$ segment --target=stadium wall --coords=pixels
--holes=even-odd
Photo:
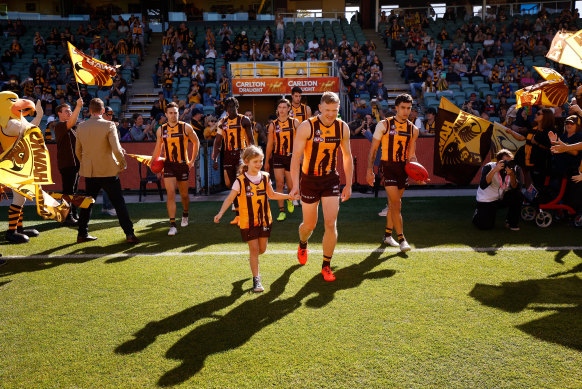
[[[432,175],[433,167],[433,158],[434,138],[419,138],[417,141],[417,147],[416,154],[419,161],[430,172],[431,185],[440,185],[448,183],[443,179]],[[351,150],[353,155],[357,160],[357,173],[358,183],[362,185],[366,185],[365,177],[367,166],[367,161],[370,143],[367,139],[353,139],[351,142]],[[123,189],[139,190],[139,184],[138,163],[134,158],[126,157],[128,164],[127,169],[119,175]],[[58,171],[56,156],[56,144],[49,144],[47,145],[51,158],[51,164],[53,184],[42,188],[52,191],[60,191],[62,187],[61,181],[61,177]],[[132,154],[151,155],[156,144],[152,142],[126,142],[121,144],[128,154]],[[338,171],[339,169],[342,185],[344,182],[342,160],[340,150],[338,161]],[[194,188],[196,184],[196,178],[193,170],[189,179],[189,184],[190,188]],[[478,174],[473,180],[473,184],[478,184]],[[147,189],[152,189],[156,187],[150,184]],[[80,188],[84,188],[84,183],[80,182]],[[190,144],[190,155],[192,149]]]

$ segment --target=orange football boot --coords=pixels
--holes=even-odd
[[[330,266],[326,266],[322,268],[322,273],[324,280],[329,282],[334,281],[335,281],[336,277],[335,276],[331,270]]]

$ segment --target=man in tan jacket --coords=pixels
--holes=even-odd
[[[126,168],[127,166],[114,123],[103,119],[101,116],[104,112],[104,102],[98,98],[93,98],[89,105],[90,119],[78,125],[77,132],[77,141],[75,151],[76,155],[80,162],[79,175],[85,177],[86,194],[96,199],[100,189],[104,190],[108,195],[116,211],[120,225],[125,233],[127,242],[134,244],[140,242],[134,233],[133,224],[130,219],[123,196],[118,173]],[[88,225],[91,214],[92,206],[86,209],[81,209],[79,220],[77,243],[81,243],[98,239],[88,234]]]

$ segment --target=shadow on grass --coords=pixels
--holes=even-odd
[[[242,287],[245,280],[240,280],[233,283],[230,295],[221,296],[196,305],[166,318],[162,320],[148,323],[145,327],[134,334],[135,338],[124,343],[116,348],[115,352],[119,354],[129,354],[141,351],[153,343],[158,336],[183,329],[204,318],[220,318],[214,313],[231,305],[245,293]]]
[[[309,281],[292,297],[285,299],[280,299],[291,276],[301,265],[291,266],[276,280],[271,285],[268,291],[249,301],[244,302],[216,320],[197,327],[174,344],[166,353],[166,358],[182,361],[180,365],[164,374],[158,381],[159,386],[170,386],[183,383],[203,369],[206,358],[211,355],[241,347],[265,327],[278,321],[293,312],[302,305],[304,299],[309,298],[305,303],[310,308],[320,308],[331,302],[338,291],[358,287],[365,280],[387,278],[391,277],[397,272],[390,270],[371,271],[377,266],[394,255],[380,259],[383,250],[374,251],[362,262],[337,270],[335,282],[325,283],[319,273]],[[170,328],[182,328],[182,324],[164,320],[157,323],[165,323]],[[164,328],[161,332],[168,332]],[[172,316],[180,317],[180,314]]]
[[[8,281],[4,281],[0,282],[0,287],[2,287],[7,284],[11,282],[10,280]]]
[[[502,310],[511,313],[518,313],[526,309],[538,312],[554,312],[537,320],[516,326],[520,330],[541,340],[558,344],[577,350],[582,351],[582,280],[574,275],[566,278],[560,278],[529,280],[514,282],[504,282],[500,286],[494,285],[476,284],[469,295],[484,305]],[[556,307],[556,305],[564,305],[567,307]]]

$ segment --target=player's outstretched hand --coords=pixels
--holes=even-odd
[[[215,214],[214,221],[215,223],[219,223],[220,219],[221,219],[222,215],[218,214],[216,216]]]
[[[348,200],[351,196],[352,192],[352,188],[351,185],[347,185],[343,188],[341,196],[341,201],[344,202]]]
[[[571,178],[573,182],[580,183],[578,182],[582,182],[582,173],[577,175],[576,175]]]
[[[427,180],[422,181],[418,181],[416,182],[420,185],[427,185],[428,183],[429,181],[430,183],[430,178],[425,179]]]

